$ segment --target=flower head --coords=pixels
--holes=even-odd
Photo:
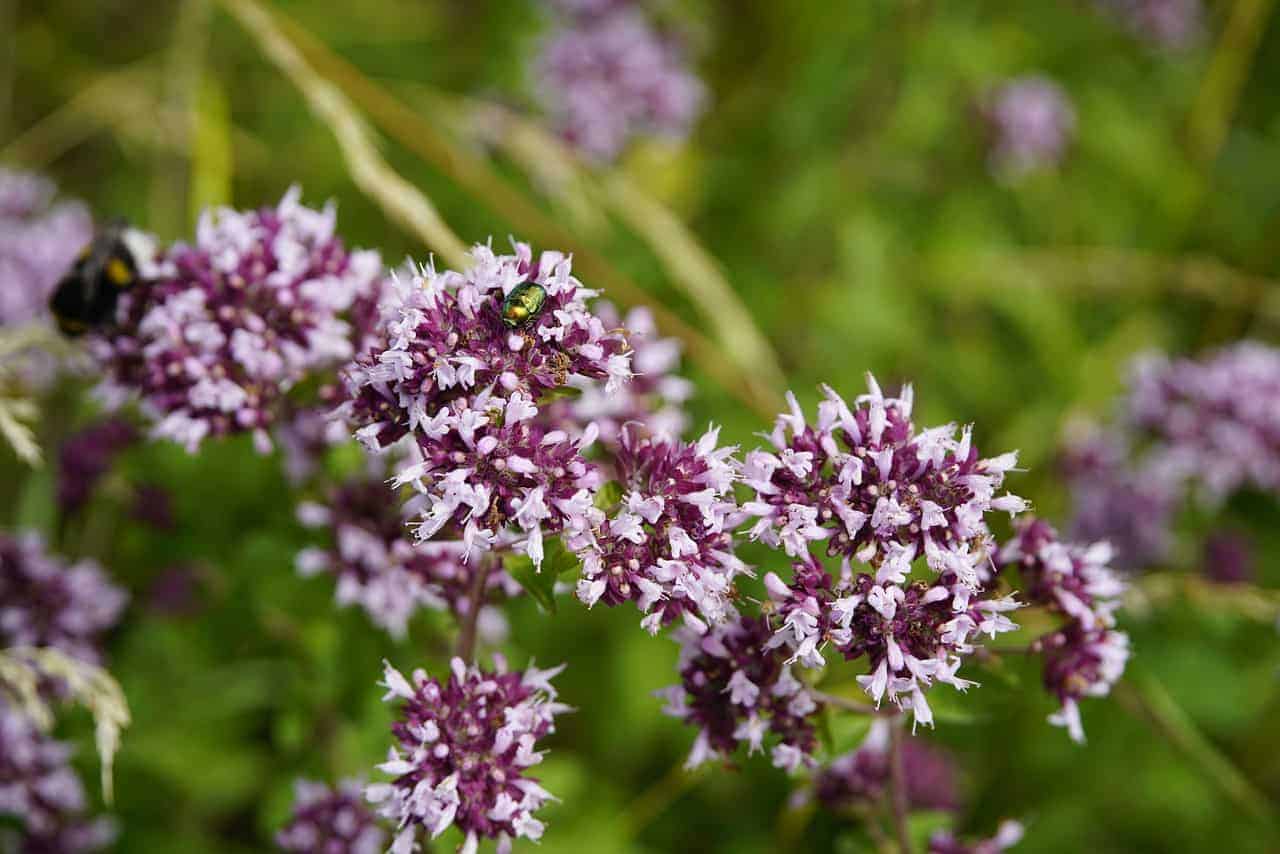
[[[746,456],[742,479],[757,495],[743,509],[758,519],[749,534],[799,560],[809,553],[809,543],[826,542],[826,554],[874,566],[878,583],[902,584],[915,558],[922,556],[936,573],[953,573],[959,584],[980,590],[993,546],[985,515],[993,511],[1022,512],[1027,502],[1011,494],[998,495],[1006,472],[1016,465],[1016,452],[982,459],[973,443],[971,427],[960,430],[950,424],[917,432],[911,418],[913,397],[910,385],[896,398],[884,396],[873,377],[867,376],[870,390],[851,407],[833,390],[827,387],[815,423],[809,424],[793,395],[788,394],[789,411],[779,416],[771,437],[773,451],[755,450]]]
[[[1006,81],[989,94],[983,109],[992,137],[990,156],[992,166],[999,174],[1014,178],[1042,169],[1055,166],[1063,159],[1075,133],[1075,111],[1066,93],[1052,80],[1039,76],[1027,76]]]
[[[334,233],[336,215],[332,205],[319,212],[301,205],[299,189],[293,187],[276,207],[247,212],[222,209],[206,212],[199,222],[195,244],[175,246],[164,255],[161,273],[120,296],[115,325],[103,329],[90,344],[108,374],[104,392],[114,400],[135,393],[156,422],[155,434],[181,442],[193,452],[205,437],[251,432],[261,449],[270,447],[268,431],[279,418],[284,394],[309,375],[335,369],[352,358],[362,337],[346,317],[363,301],[375,300],[382,286],[383,268],[376,251],[347,251]]]
[[[1001,550],[998,558],[1003,567],[1018,567],[1027,599],[1065,617],[1065,625],[1033,642],[1033,650],[1043,654],[1045,687],[1062,705],[1049,719],[1052,724],[1065,727],[1073,740],[1083,743],[1084,733],[1077,702],[1085,696],[1105,696],[1122,674],[1129,655],[1128,635],[1114,629],[1114,615],[1126,586],[1110,568],[1111,549],[1105,542],[1084,546],[1061,542],[1053,528],[1041,520],[1027,519]]]
[[[0,535],[0,648],[12,646],[49,646],[80,660],[92,663],[100,663],[102,635],[116,623],[126,603],[126,594],[109,582],[97,564],[87,560],[69,566],[61,559],[46,552],[43,542],[35,533],[16,537]]]
[[[28,717],[0,700],[0,815],[16,819],[22,829],[14,835],[0,828],[0,848],[6,851],[78,853],[103,850],[110,844],[115,834],[113,825],[105,819],[92,820],[85,818],[86,798],[81,781],[70,764],[71,747],[40,732]]]
[[[515,538],[536,565],[542,564],[544,535],[589,528],[596,518],[591,495],[600,482],[599,472],[581,455],[596,433],[589,429],[578,440],[539,419],[538,400],[576,379],[603,382],[610,393],[632,375],[626,336],[621,329],[609,329],[587,310],[585,300],[594,295],[572,277],[568,258],[558,253],[546,252],[535,262],[528,245],[516,244],[514,255],[497,256],[485,245],[474,248],[474,266],[465,274],[424,268],[413,280],[396,283],[397,303],[387,312],[385,347],[358,361],[347,373],[348,400],[341,409],[365,444],[376,451],[412,433],[420,460],[397,474],[396,485],[410,483],[423,497],[419,539],[428,540],[443,532],[464,542],[463,560]],[[506,305],[518,287],[538,295],[533,311],[522,303],[523,318],[513,320]]]
[[[770,752],[774,766],[791,771],[813,763],[811,757],[816,741],[812,718],[820,708],[809,691],[792,673],[782,655],[768,644],[773,633],[764,618],[743,617],[711,628],[705,635],[683,626],[676,634],[682,643],[680,666],[681,683],[661,692],[668,702],[665,712],[700,729],[685,767],[693,768],[712,758],[732,756],[739,744],[747,745],[749,755],[764,750],[766,737],[773,743]]]
[[[600,600],[612,606],[631,599],[647,615],[641,624],[654,634],[660,627],[682,617],[698,630],[736,616],[731,604],[734,577],[749,571],[735,555],[731,532],[741,516],[732,491],[739,470],[731,447],[717,448],[718,429],[712,428],[696,443],[641,437],[630,427],[624,431],[616,461],[624,493],[618,506],[596,529],[569,539],[583,559],[583,571],[576,593],[589,607]]]
[[[882,717],[874,720],[866,739],[857,749],[834,759],[815,775],[813,789],[819,803],[828,810],[842,812],[877,806],[885,793],[890,777],[890,722]],[[913,809],[954,811],[959,808],[955,763],[949,754],[921,738],[909,737],[902,741],[903,774],[909,807]]]
[[[810,668],[824,665],[823,648],[829,644],[850,661],[866,657],[868,673],[856,679],[878,706],[885,698],[912,713],[915,722],[931,726],[934,717],[925,695],[934,683],[941,682],[963,692],[976,683],[957,675],[964,659],[975,650],[978,637],[990,637],[1018,628],[1005,614],[1021,606],[1010,597],[996,597],[974,591],[947,570],[935,580],[906,583],[861,572],[834,582],[821,564],[812,558],[795,566],[793,582],[788,586],[774,573],[766,575],[765,584],[771,598],[777,629],[768,644],[790,653],[788,661],[797,661]]]
[[[641,11],[626,4],[612,4],[618,7],[601,14],[582,15],[560,23],[545,45],[533,69],[537,90],[561,135],[586,156],[601,162],[615,159],[633,136],[648,134],[683,138],[701,112],[706,97],[704,84],[690,71],[679,45],[655,31]]]
[[[290,821],[276,835],[277,846],[282,850],[312,854],[381,854],[386,835],[364,802],[360,782],[344,781],[334,788],[306,780],[297,780],[295,784],[295,799]]]
[[[537,841],[545,827],[533,814],[553,797],[526,770],[543,759],[536,747],[539,740],[554,732],[554,718],[569,708],[558,702],[550,681],[562,668],[541,671],[531,666],[525,673],[509,673],[499,658],[494,671],[484,671],[454,658],[445,683],[415,670],[412,683],[388,664],[385,673],[386,699],[401,702],[400,717],[391,727],[397,743],[379,769],[393,778],[390,782],[369,785],[366,794],[381,816],[395,823],[398,832],[391,850],[396,854],[412,852],[419,829],[433,838],[455,825],[473,847],[481,837],[507,840],[522,837]]]
[[[1134,35],[1159,47],[1170,49],[1184,48],[1192,44],[1203,31],[1204,23],[1204,8],[1201,0],[1097,0],[1098,6],[1113,16]]]

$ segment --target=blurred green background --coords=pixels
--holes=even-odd
[[[1210,3],[1203,36],[1183,51],[1155,50],[1082,2],[672,0],[656,4],[659,20],[684,32],[710,90],[710,107],[686,144],[633,147],[616,172],[676,213],[721,267],[778,356],[789,386],[810,406],[821,381],[856,395],[869,369],[885,383],[915,382],[920,422],[973,421],[983,449],[1021,448],[1024,467],[1012,486],[1056,522],[1067,509],[1053,461],[1064,423],[1083,412],[1106,416],[1130,355],[1152,346],[1187,353],[1246,335],[1274,341],[1280,271],[1280,25],[1264,0]],[[135,713],[117,764],[121,852],[263,851],[289,811],[292,779],[368,774],[388,745],[389,710],[379,700],[380,659],[440,671],[450,626],[423,616],[404,644],[394,644],[356,611],[334,609],[331,583],[297,577],[292,557],[308,539],[293,520],[294,496],[273,458],[257,457],[246,442],[208,443],[198,457],[157,444],[131,450],[116,477],[171,490],[178,526],[163,534],[131,521],[110,488],[62,542],[64,552],[98,556],[133,598],[108,655]],[[348,244],[379,248],[390,263],[428,250],[356,187],[334,136],[248,34],[214,0],[0,0],[0,160],[42,169],[104,217],[119,212],[170,239],[189,234],[202,204],[271,204],[294,182],[312,205],[333,197]],[[1130,674],[1160,681],[1205,741],[1272,802],[1271,818],[1246,815],[1189,753],[1116,698],[1084,704],[1089,744],[1079,748],[1043,721],[1052,708],[1031,665],[1013,662],[943,714],[931,738],[955,750],[962,770],[961,830],[988,834],[1002,816],[1028,822],[1022,852],[1280,851],[1274,803],[1280,800],[1280,647],[1274,626],[1177,598],[1121,617],[1134,639]],[[646,636],[633,609],[586,611],[567,599],[553,619],[525,599],[511,605],[510,660],[570,663],[558,684],[574,712],[551,740],[541,777],[562,802],[549,808],[542,852],[866,850],[862,834],[832,817],[788,810],[791,782],[760,759],[687,777],[678,772],[694,733],[661,714],[651,691],[675,681],[675,644]],[[270,4],[360,70],[440,136],[641,287],[647,299],[705,330],[706,318],[633,225],[601,199],[602,171],[559,185],[484,135],[473,106],[484,101],[536,118],[525,70],[548,20],[533,0],[297,0]],[[1027,72],[1054,77],[1076,104],[1078,135],[1062,167],[1006,183],[990,176],[976,104],[990,85]],[[458,169],[378,135],[382,153],[466,242],[530,234],[526,212],[475,188]],[[693,422],[721,422],[729,439],[749,446],[767,421],[702,364],[686,363],[698,386]],[[52,470],[29,473],[3,454],[7,525],[50,525]],[[1280,510],[1257,500],[1229,510],[1262,538],[1261,585],[1280,585]],[[182,617],[150,609],[147,590],[173,564],[198,567],[198,606]],[[40,438],[47,444],[91,415],[88,403],[69,392],[50,404]],[[92,773],[90,742],[82,739],[81,762]]]

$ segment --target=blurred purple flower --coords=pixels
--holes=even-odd
[[[1134,35],[1159,47],[1170,49],[1188,48],[1202,34],[1204,26],[1204,9],[1201,0],[1095,0],[1101,9],[1115,18]]]
[[[366,791],[369,802],[378,805],[378,813],[398,827],[392,854],[406,854],[417,849],[415,840],[421,831],[434,838],[453,825],[466,837],[462,851],[476,852],[480,838],[497,839],[503,849],[516,837],[540,840],[545,826],[533,814],[553,797],[525,772],[542,760],[543,754],[535,749],[539,740],[554,732],[554,718],[570,709],[558,701],[550,681],[563,667],[540,671],[532,666],[523,673],[507,673],[504,660],[495,657],[495,671],[483,671],[454,657],[447,683],[427,676],[421,669],[414,672],[412,683],[388,664],[385,670],[386,700],[402,701],[398,719],[391,727],[397,742],[378,769],[394,778],[391,782],[370,784]]]
[[[533,66],[537,92],[563,138],[590,159],[605,162],[615,159],[633,137],[649,134],[680,138],[686,135],[703,108],[706,97],[705,86],[689,69],[679,45],[655,31],[640,10],[628,4],[609,4],[617,7],[604,14],[585,15],[560,22]]]
[[[1251,583],[1256,578],[1256,563],[1254,543],[1248,537],[1230,530],[1221,530],[1211,535],[1205,543],[1202,571],[1205,576],[1215,582],[1225,584]]]
[[[928,854],[998,854],[1018,844],[1024,836],[1024,828],[1021,823],[1013,820],[1005,820],[999,825],[995,836],[985,839],[963,842],[948,831],[937,831],[929,840]]]
[[[74,433],[65,440],[60,448],[57,487],[57,500],[62,513],[75,514],[89,501],[98,482],[109,470],[116,456],[136,442],[137,430],[124,419],[111,417],[94,423]]]
[[[814,763],[811,757],[816,741],[812,718],[820,708],[806,687],[794,677],[782,655],[768,643],[774,633],[764,618],[743,617],[732,622],[716,625],[704,634],[684,625],[675,631],[682,645],[680,663],[681,682],[658,693],[668,701],[664,712],[699,729],[685,768],[694,768],[711,759],[731,756],[739,744],[747,745],[749,755],[763,750],[766,737],[774,736],[770,754],[774,766],[790,771]]]
[[[314,373],[334,370],[352,358],[361,337],[346,318],[360,300],[376,300],[385,274],[376,251],[346,251],[334,234],[335,214],[332,205],[319,212],[300,205],[298,188],[292,188],[276,207],[247,212],[222,209],[206,212],[200,220],[195,245],[177,245],[167,252],[144,281],[120,297],[116,325],[100,331],[89,343],[108,374],[103,396],[116,402],[136,393],[155,422],[154,435],[179,441],[193,452],[205,437],[252,432],[261,451],[271,447],[268,431],[280,416],[281,398],[291,387]]]
[[[414,543],[408,522],[408,511],[387,488],[384,473],[376,472],[367,476],[357,476],[329,489],[325,503],[306,502],[298,506],[298,517],[305,526],[331,532],[331,543],[326,547],[309,547],[298,554],[296,564],[302,574],[330,573],[338,580],[335,596],[340,605],[359,604],[376,624],[397,638],[404,637],[409,619],[420,608],[447,610],[459,616],[470,613],[474,573],[486,571],[485,600],[504,595],[516,595],[520,589],[502,569],[488,565],[493,559],[488,554],[463,562],[463,544],[450,541]]]
[[[983,109],[992,137],[990,157],[992,167],[997,174],[1015,179],[1031,172],[1056,166],[1062,161],[1074,136],[1076,121],[1075,112],[1068,95],[1053,81],[1043,76],[1026,76],[1005,81],[986,96]]]
[[[276,834],[276,843],[280,850],[310,854],[382,854],[386,834],[364,802],[359,781],[343,781],[333,789],[321,783],[298,779],[295,783],[295,798],[290,821]]]
[[[170,617],[182,617],[191,616],[199,612],[203,604],[204,582],[199,567],[183,564],[175,564],[164,569],[152,580],[147,592],[147,607],[154,613]]]
[[[101,636],[115,625],[127,601],[126,593],[110,583],[99,566],[89,559],[69,566],[61,559],[48,553],[40,537],[32,533],[18,536],[0,534],[0,648],[20,645],[53,647],[70,656],[94,664],[101,663]]]
[[[818,802],[826,809],[837,812],[878,807],[889,782],[890,773],[889,740],[891,723],[882,717],[872,720],[870,733],[860,747],[833,760],[816,774],[813,785]],[[952,811],[959,809],[955,763],[949,753],[923,739],[910,737],[902,742],[903,777],[906,785],[907,801],[910,809]]]
[[[53,183],[33,173],[15,171],[0,167],[0,326],[15,326],[46,316],[49,297],[61,278],[69,269],[77,256],[93,237],[93,222],[87,208],[78,201],[54,203],[56,189]]]
[[[15,832],[0,828],[0,850],[34,854],[75,854],[106,849],[116,836],[113,824],[107,819],[90,820],[85,817],[86,799],[82,783],[70,763],[71,747],[40,732],[29,718],[0,699],[0,816],[11,817],[19,823],[21,829]]]

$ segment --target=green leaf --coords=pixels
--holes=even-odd
[[[553,614],[557,611],[554,595],[555,574],[548,570],[544,562],[543,571],[539,572],[529,557],[522,553],[513,553],[504,558],[504,568],[524,589],[545,612]]]
[[[922,851],[927,850],[930,837],[937,831],[945,829],[950,826],[954,818],[950,813],[939,811],[914,811],[908,818],[908,832],[912,842],[913,850]]]
[[[825,718],[825,745],[833,758],[855,749],[864,741],[870,729],[873,719],[871,715],[860,714],[829,708]]]
[[[555,579],[568,575],[576,576],[581,570],[582,563],[578,556],[565,547],[561,539],[557,537],[544,541],[544,553],[543,572],[550,572]]]
[[[617,505],[620,501],[622,497],[622,488],[620,484],[615,481],[606,481],[599,489],[596,495],[594,503],[597,508],[603,510],[608,511]]]

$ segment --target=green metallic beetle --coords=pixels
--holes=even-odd
[[[533,281],[526,281],[513,288],[502,301],[501,314],[504,325],[513,328],[523,326],[537,316],[546,302],[547,292],[544,287]]]

